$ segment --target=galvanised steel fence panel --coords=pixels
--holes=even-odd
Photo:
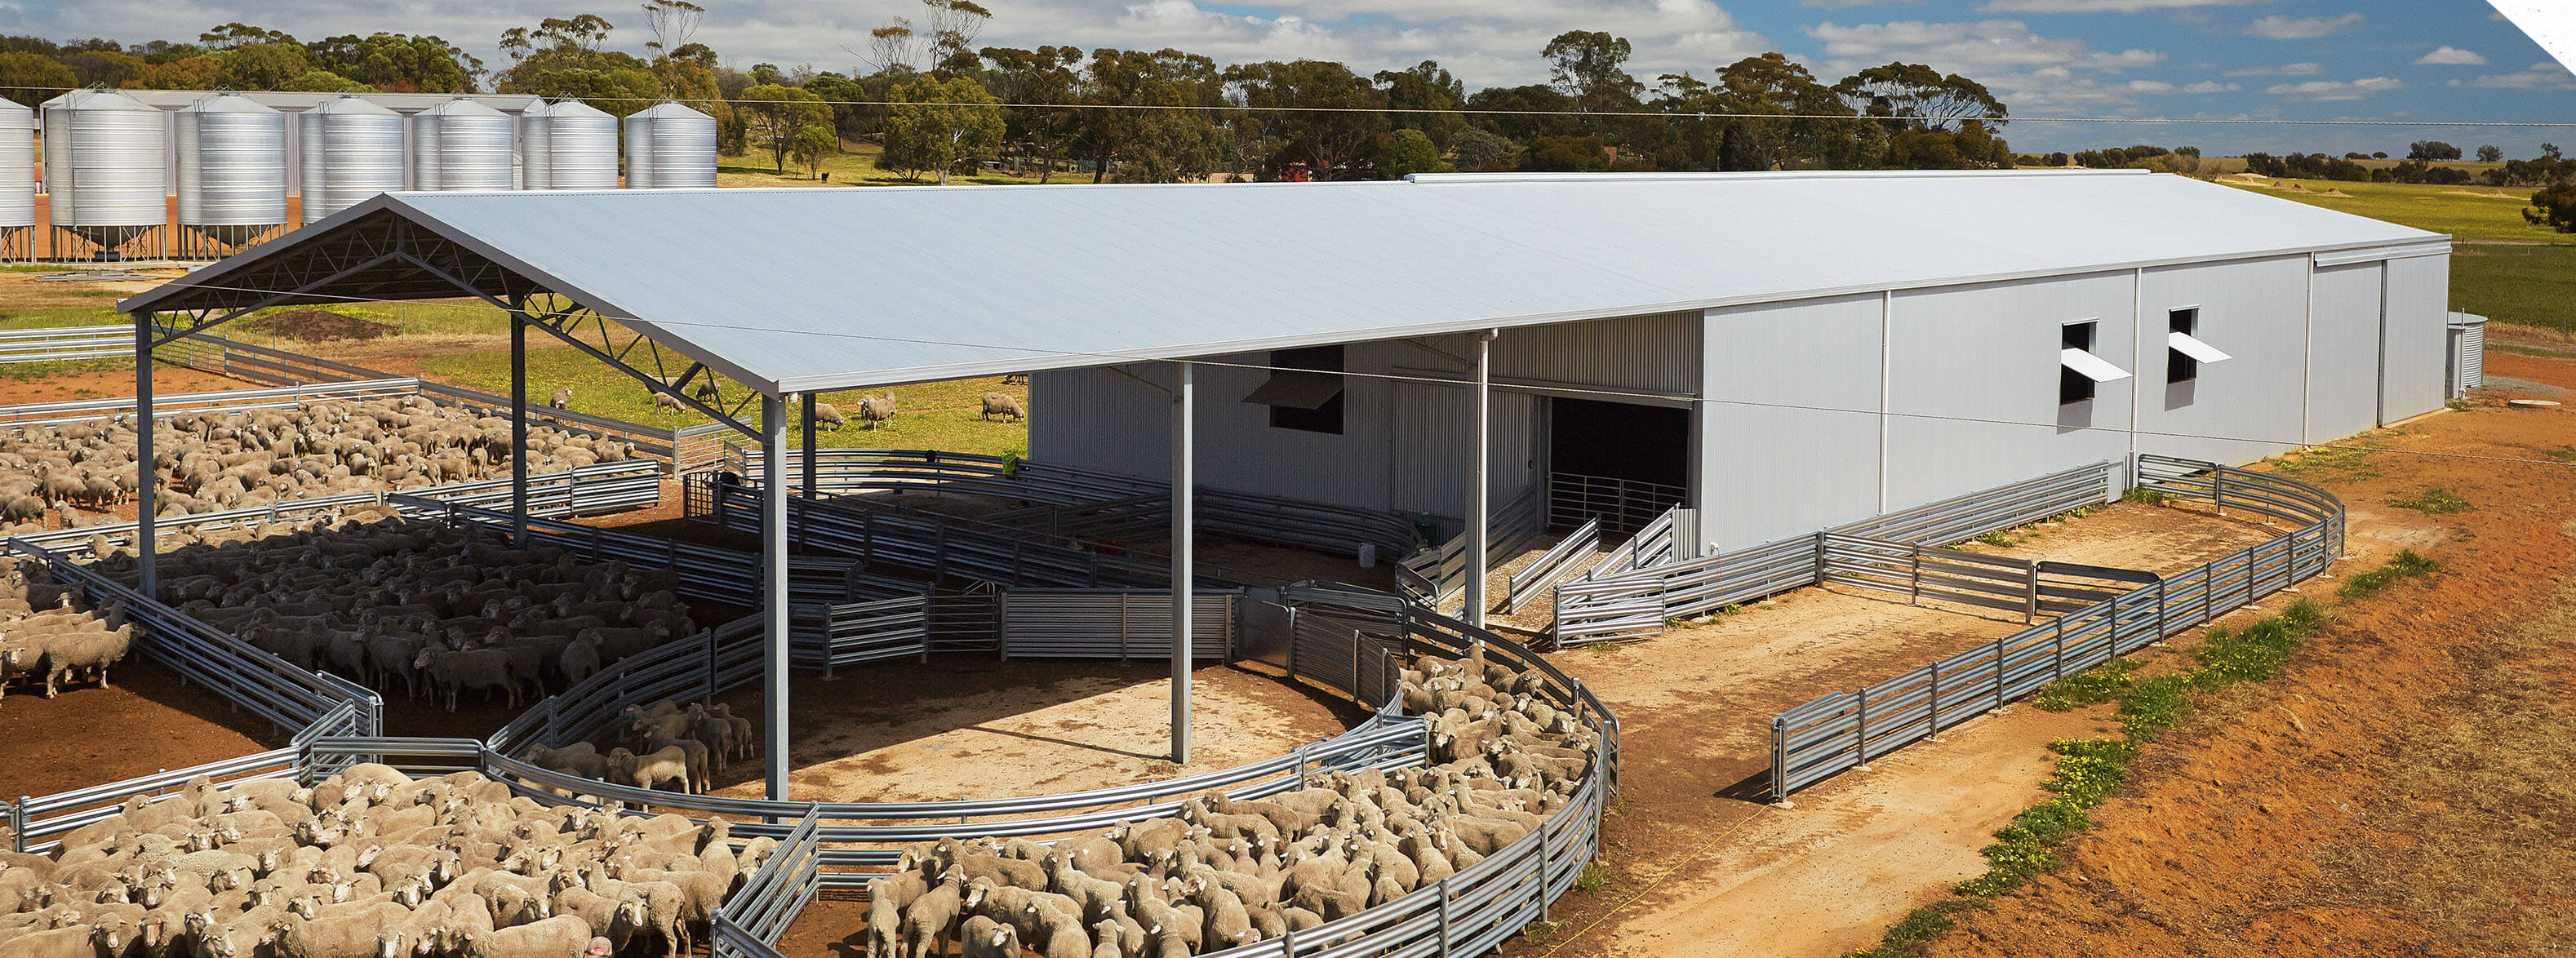
[[[1506,612],[1515,612],[1554,586],[1564,577],[1579,573],[1585,562],[1597,554],[1601,530],[1600,518],[1595,517],[1585,521],[1530,564],[1507,578]]]
[[[1606,533],[1612,535],[1632,534],[1666,512],[1688,502],[1688,490],[1683,487],[1633,480],[1552,471],[1546,475],[1548,519],[1560,529],[1592,518],[1606,521]]]
[[[109,358],[131,359],[134,354],[134,328],[131,324],[10,330],[0,330],[0,365],[24,363]]]
[[[1104,554],[1074,541],[1033,541],[1029,533],[961,518],[842,499],[827,501],[790,497],[788,507],[791,542],[803,548],[852,556],[869,563],[912,569],[938,580],[954,578],[1051,587],[1122,586],[1148,587],[1169,582],[1169,565]],[[711,510],[690,518],[714,518],[722,527],[757,530],[762,516],[760,486],[722,474],[701,474],[688,478],[694,486],[686,501]],[[1212,584],[1228,584],[1214,576],[1201,575]]]
[[[978,494],[1069,510],[1170,499],[1169,482],[1001,457],[923,450],[823,448],[815,461],[819,491],[834,494],[876,491],[942,491]],[[1412,553],[1418,544],[1411,517],[1402,514],[1201,486],[1195,498],[1195,520],[1203,531],[1271,544],[1307,548],[1346,556],[1366,542],[1391,558]],[[734,446],[733,458],[741,475],[751,476],[763,462],[763,453],[755,447]],[[1034,509],[1018,513],[1016,525],[1046,533],[1049,513]],[[803,451],[789,450],[787,473],[801,483]]]
[[[2294,531],[2183,572],[2135,585],[2139,572],[2057,564],[2051,573],[2077,580],[2059,600],[2071,602],[2083,589],[2131,586],[2111,597],[1863,689],[1828,694],[1775,717],[1771,758],[1774,794],[1777,798],[2044,688],[2047,684],[2217,618],[2324,571],[2340,552],[2345,519],[2339,501],[2312,486],[2281,477],[2165,457],[2141,457],[2140,487],[2179,497],[2200,489],[2276,518],[2306,523]]]
[[[820,807],[809,807],[806,813],[779,843],[757,871],[710,916],[711,953],[719,958],[761,958],[778,954],[774,947],[783,937],[792,921],[819,894],[822,859],[819,843]]]
[[[293,778],[301,771],[299,747],[287,747],[205,764],[39,797],[17,796],[11,808],[11,845],[20,853],[47,853],[67,834],[121,813],[123,803],[138,795],[155,802],[182,793],[190,780],[203,775],[221,786],[261,778]]]
[[[1172,657],[1173,603],[1170,591],[1010,589],[1001,595],[1001,654],[1053,658],[1168,658]],[[1222,662],[1233,660],[1236,635],[1236,604],[1243,596],[1239,590],[1195,590],[1192,605],[1192,658]]]
[[[2107,502],[2111,496],[2112,463],[2106,461],[1855,522],[1826,530],[1841,535],[1906,543],[1947,544],[1964,541],[1986,531],[2024,525],[2076,509]]]
[[[798,666],[822,671],[828,678],[839,668],[868,662],[907,658],[926,658],[930,649],[926,595],[913,595],[869,602],[833,604],[799,604],[790,609],[790,661]]]
[[[1543,532],[1540,490],[1533,484],[1507,501],[1493,513],[1488,532],[1487,562],[1489,569],[1500,565],[1523,550],[1531,540]],[[1416,575],[1414,581],[1428,581],[1431,585],[1430,592],[1413,598],[1426,604],[1439,604],[1457,596],[1465,588],[1467,572],[1467,534],[1463,531],[1434,550],[1427,550],[1403,559],[1402,565]]]
[[[532,541],[568,548],[591,563],[620,560],[635,568],[676,570],[682,597],[753,607],[761,603],[761,575],[755,557],[748,553],[626,533],[532,516],[527,522]],[[506,512],[402,494],[385,494],[386,503],[402,508],[406,514],[437,519],[458,526],[478,526],[507,534],[514,529],[514,518]]]

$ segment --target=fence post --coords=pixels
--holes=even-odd
[[[1438,954],[1446,958],[1451,952],[1451,877],[1445,876],[1437,882],[1438,894]]]
[[[28,838],[27,803],[32,799],[28,796],[21,795],[16,803],[9,805],[12,839],[15,853],[26,853],[28,846]],[[1445,878],[1444,880],[1444,926],[1445,922]]]
[[[2006,680],[2006,646],[2008,637],[1998,637],[1995,643],[1996,690],[1995,695],[1995,709],[1999,711],[2005,706]]]
[[[1122,664],[1129,660],[1129,622],[1131,593],[1124,591],[1118,592],[1119,616],[1118,632],[1119,640],[1119,659]]]
[[[2039,585],[2039,571],[2036,562],[2025,560],[2025,624],[2034,623],[2038,609]]]
[[[1910,545],[1909,605],[1918,605],[1921,594],[1923,547],[1920,543]]]
[[[2062,680],[2064,676],[2064,650],[2065,616],[2054,620],[2053,663],[2052,680]]]
[[[1867,737],[1867,712],[1868,706],[1867,687],[1863,686],[1856,690],[1855,725],[1855,766],[1865,765],[1869,758],[1866,751]]]
[[[2224,486],[2227,467],[2219,466],[2214,469],[2212,480],[2213,486],[2213,499],[2216,515],[2224,517]]]
[[[1930,693],[1928,701],[1929,719],[1927,738],[1936,738],[1939,732],[1940,702],[1940,662],[1936,660],[1930,664]]]

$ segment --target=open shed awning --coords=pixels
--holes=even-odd
[[[770,395],[1460,332],[1828,295],[2441,240],[2443,236],[2177,176],[2126,171],[1431,176],[1385,183],[666,190],[382,194],[316,224],[121,302],[121,311],[212,314],[246,306],[456,297],[466,284],[501,303],[523,294],[555,293]]]

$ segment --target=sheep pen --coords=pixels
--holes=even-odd
[[[12,687],[50,699],[77,682],[109,687],[109,671],[125,658],[131,644],[133,626],[125,620],[122,609],[111,603],[92,609],[83,601],[78,588],[56,584],[40,564],[24,569],[16,559],[0,558],[0,709]]]
[[[342,493],[408,489],[509,475],[512,437],[511,420],[414,396],[352,401],[312,401],[293,408],[171,413],[156,419],[155,460],[169,478],[156,501],[157,515],[173,518]],[[0,527],[11,533],[46,528],[50,515],[66,526],[81,521],[78,511],[107,514],[135,500],[138,471],[134,416],[121,414],[102,420],[0,429]],[[539,474],[636,457],[631,445],[537,425],[528,434],[530,471]]]
[[[705,940],[708,915],[740,888],[776,843],[756,837],[737,850],[722,819],[703,824],[675,814],[645,818],[584,806],[548,806],[471,770],[418,780],[386,765],[360,763],[305,787],[290,779],[257,779],[220,787],[202,777],[166,798],[132,797],[115,813],[70,833],[48,854],[0,853],[0,954],[44,956],[184,955],[199,958],[571,958],[595,935],[608,938],[621,958],[676,956]]]
[[[406,518],[388,507],[362,506],[234,529],[189,531],[163,536],[158,599],[196,620],[238,636],[298,668],[327,670],[385,693],[388,699],[425,697],[451,713],[472,697],[516,710],[624,658],[699,629],[687,605],[676,597],[677,575],[669,570],[637,571],[618,561],[592,564],[557,546],[514,548],[498,532]],[[108,547],[103,539],[93,543],[92,569],[131,584],[140,563],[130,547]]]
[[[1406,711],[1431,717],[1430,765],[1389,772],[1373,769],[1308,776],[1298,789],[1243,802],[1215,792],[1186,800],[1177,816],[1140,820],[1052,842],[949,839],[904,849],[893,873],[869,883],[864,946],[871,958],[934,955],[954,941],[974,953],[1001,933],[1049,958],[1199,954],[1222,951],[1305,931],[1428,888],[1539,831],[1547,817],[1568,808],[1600,757],[1599,734],[1537,693],[1544,678],[1472,655],[1465,660],[1417,659],[1403,678]]]

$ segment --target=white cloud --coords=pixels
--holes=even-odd
[[[2238,91],[2242,89],[2238,84],[2215,81],[2199,81],[2183,87],[2181,92],[2192,94],[2207,94]]]
[[[2443,45],[2412,62],[2418,65],[2485,65],[2489,62],[2485,57],[2475,52],[2446,45]]]
[[[1894,60],[1928,63],[1947,72],[1958,72],[1983,80],[1990,74],[2050,67],[2110,71],[2153,65],[2166,59],[2162,53],[2137,49],[2114,52],[2094,50],[2081,39],[2044,37],[2031,31],[2025,23],[2013,19],[1936,23],[1912,21],[1844,26],[1828,22],[1806,29],[1809,36],[1823,44],[1821,56],[1839,72]]]
[[[1801,6],[1810,8],[1833,9],[1845,9],[1857,7],[1885,5],[1921,5],[1929,0],[1799,0]]]
[[[2247,68],[2229,71],[2224,75],[2229,76],[2307,76],[2323,74],[2323,64],[2313,62],[2301,62],[2266,68]]]
[[[2449,86],[2503,89],[2557,90],[2576,90],[2576,78],[2565,68],[2553,62],[2545,61],[2534,64],[2525,70],[2514,73],[2481,76],[2472,81],[2450,80]]]
[[[2266,88],[2265,93],[2288,98],[2321,101],[2337,101],[2358,100],[2375,93],[2404,88],[2405,84],[2396,78],[2374,77],[2349,81],[2335,80],[2308,81],[2296,84],[2281,84]]]
[[[2347,31],[2358,27],[2364,19],[2361,13],[2353,12],[2339,17],[2295,17],[2272,15],[2257,19],[2247,26],[2244,31],[2247,35],[2278,40],[2313,39]]]
[[[2179,85],[2168,81],[2150,80],[2131,80],[2120,87],[2134,93],[2154,95],[2173,94],[2206,94],[2235,91],[2242,89],[2237,84],[2214,81],[2203,81]]]
[[[1979,8],[1979,12],[2046,13],[2136,13],[2150,10],[2195,8],[2244,5],[2264,2],[2268,0],[1989,0]]]

